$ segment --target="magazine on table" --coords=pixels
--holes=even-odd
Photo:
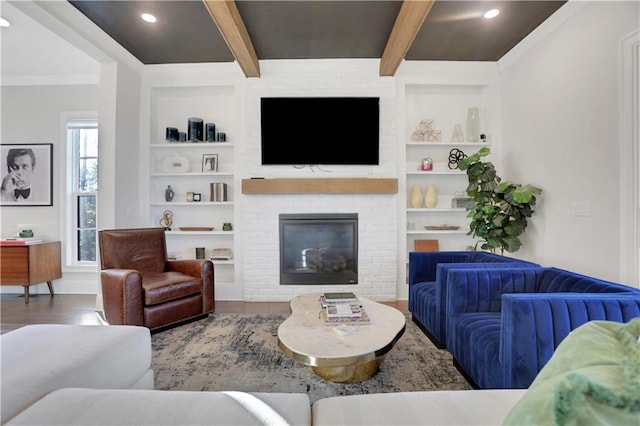
[[[329,304],[326,308],[327,318],[339,317],[356,318],[362,316],[363,309],[360,304]]]
[[[366,325],[370,324],[370,318],[364,309],[362,309],[361,316],[355,317],[328,317],[326,308],[322,312],[325,326],[347,326]]]

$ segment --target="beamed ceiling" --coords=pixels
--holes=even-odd
[[[313,0],[293,1],[248,0],[108,1],[69,1],[73,5],[144,64],[204,63],[209,62],[237,62],[247,77],[260,77],[260,60],[289,59],[380,58],[380,76],[393,76],[403,60],[439,61],[497,61],[567,1],[519,1],[381,0],[319,1]],[[139,17],[144,11],[158,17],[155,24],[144,23]],[[492,7],[500,10],[498,17],[488,20],[481,16]]]

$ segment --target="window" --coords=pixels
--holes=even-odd
[[[70,191],[72,208],[69,214],[73,222],[70,227],[70,235],[72,243],[71,253],[76,264],[80,264],[88,262],[96,262],[97,245],[97,225],[98,173],[98,123],[94,120],[68,120],[67,125],[67,149],[70,154],[68,158],[71,162],[68,169],[70,180],[68,187]]]

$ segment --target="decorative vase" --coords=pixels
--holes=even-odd
[[[436,187],[433,185],[428,185],[426,188],[424,199],[424,206],[428,208],[433,208],[437,206],[438,200],[438,196]]]
[[[455,124],[454,127],[451,139],[452,142],[463,142],[465,141],[464,134],[462,128],[460,124]]]
[[[409,198],[409,204],[411,208],[418,208],[422,206],[423,198],[420,188],[416,184],[411,187]]]
[[[466,126],[467,140],[471,142],[478,142],[480,137],[479,132],[480,134],[479,127],[479,111],[477,107],[469,107],[467,115],[467,121]]]

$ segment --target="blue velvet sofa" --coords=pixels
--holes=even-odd
[[[411,313],[413,320],[438,348],[444,348],[446,344],[446,280],[448,268],[474,268],[479,266],[494,267],[509,265],[525,267],[539,267],[541,265],[505,256],[479,251],[441,251],[437,252],[409,252],[409,284],[408,309]]]
[[[527,388],[550,358],[559,344],[572,330],[589,321],[602,320],[625,322],[640,316],[640,289],[593,278],[557,268],[507,268],[449,269],[447,277],[447,347],[453,356],[455,365],[478,387],[483,389],[514,388]]]

